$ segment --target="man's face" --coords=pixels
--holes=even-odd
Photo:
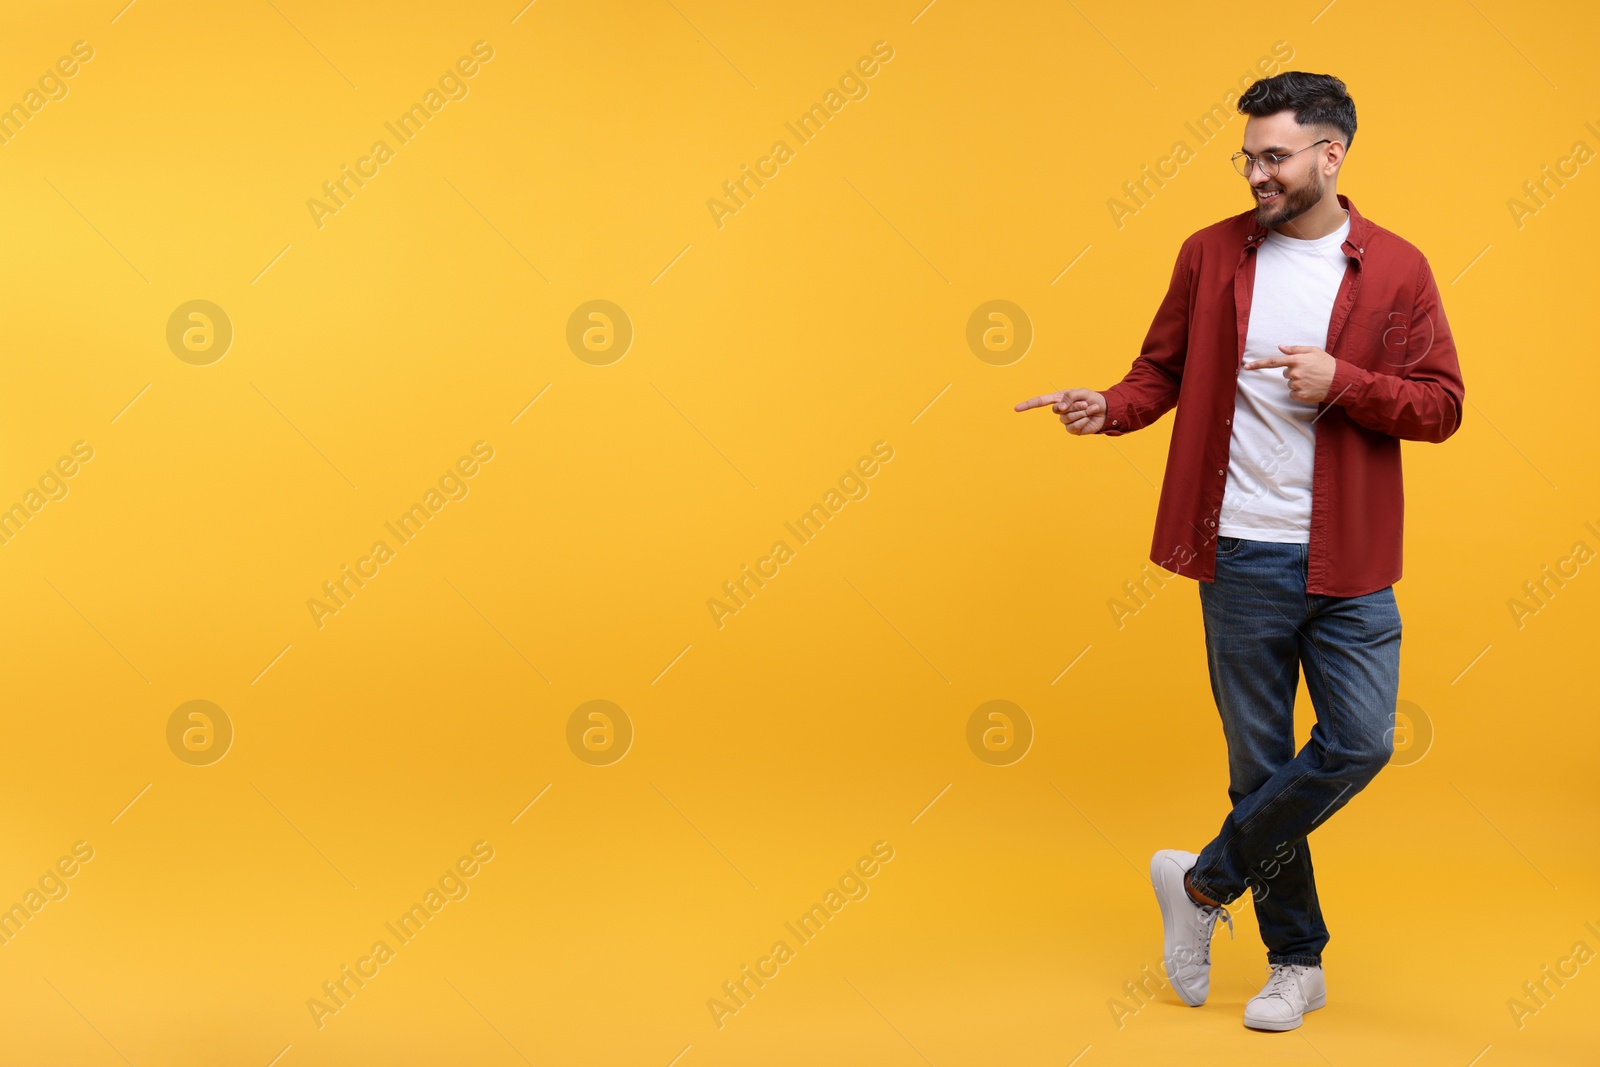
[[[1293,112],[1288,110],[1271,115],[1250,117],[1246,124],[1243,150],[1257,159],[1268,152],[1281,156],[1294,152],[1300,152],[1281,163],[1275,176],[1268,178],[1260,165],[1253,167],[1248,177],[1258,223],[1267,228],[1281,228],[1314,207],[1324,196],[1326,187],[1321,172],[1322,153],[1328,146],[1320,145],[1307,151],[1300,151],[1324,136],[1302,127],[1295,121]],[[1289,226],[1287,231],[1292,235],[1293,227]]]

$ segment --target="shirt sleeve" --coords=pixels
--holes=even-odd
[[[1343,359],[1337,359],[1327,402],[1342,405],[1350,418],[1366,427],[1406,440],[1441,442],[1458,430],[1463,416],[1464,388],[1453,338],[1428,261],[1424,257],[1420,263],[1410,323],[1390,329],[1404,332],[1403,352],[1398,354],[1393,370],[1372,371]]]
[[[1193,238],[1180,248],[1166,293],[1147,333],[1140,353],[1123,379],[1102,392],[1106,402],[1106,411],[1101,433],[1107,436],[1117,436],[1143,428],[1158,420],[1177,403],[1188,349],[1189,311]]]

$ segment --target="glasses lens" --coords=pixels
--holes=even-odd
[[[1250,178],[1257,163],[1266,177],[1271,178],[1275,177],[1278,169],[1277,162],[1269,153],[1258,160],[1253,160],[1247,155],[1240,153],[1233,158],[1237,170],[1246,178]]]

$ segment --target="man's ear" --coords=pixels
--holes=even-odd
[[[1344,136],[1340,131],[1331,131],[1332,143],[1326,146],[1322,146],[1327,152],[1327,157],[1330,161],[1333,172],[1337,173],[1341,166],[1345,153]]]

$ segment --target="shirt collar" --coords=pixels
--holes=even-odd
[[[1348,212],[1350,227],[1341,248],[1351,257],[1360,260],[1364,260],[1365,245],[1370,238],[1370,224],[1360,214],[1351,200],[1345,194],[1336,194],[1337,201]],[[1247,236],[1245,242],[1247,246],[1259,247],[1259,242],[1265,239],[1269,231],[1255,219],[1255,212],[1246,213],[1251,222],[1251,231]]]

